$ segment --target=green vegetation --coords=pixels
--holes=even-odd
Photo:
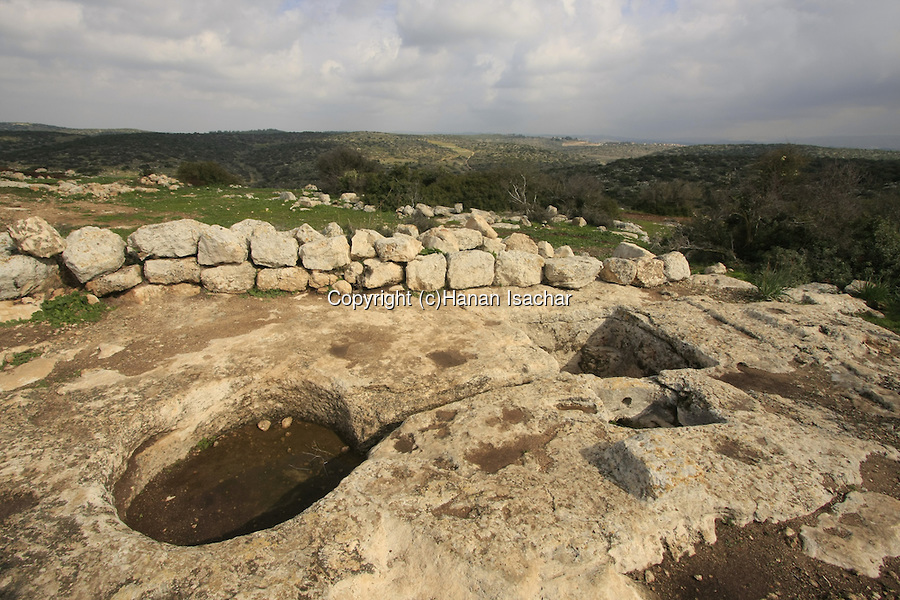
[[[2,365],[0,365],[0,369],[10,366],[14,367],[19,366],[41,356],[42,352],[35,350],[28,350],[21,352],[15,353],[10,360],[4,361]]]
[[[213,161],[193,162],[188,161],[182,163],[178,168],[176,174],[176,178],[185,183],[195,186],[226,185],[240,185],[241,181],[239,177],[229,172],[221,165]]]
[[[66,325],[99,321],[110,308],[101,303],[93,304],[89,303],[85,294],[79,293],[73,293],[42,302],[41,309],[32,315],[32,321],[39,322],[47,322],[51,327],[56,328]]]
[[[196,442],[195,448],[199,451],[203,451],[208,449],[212,447],[215,443],[215,438],[205,437]]]

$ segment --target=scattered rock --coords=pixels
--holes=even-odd
[[[471,229],[477,231],[483,236],[489,238],[497,238],[498,236],[497,232],[492,228],[485,218],[480,215],[473,214],[465,223],[465,228]]]
[[[600,278],[604,281],[621,285],[631,285],[637,272],[637,266],[633,260],[623,258],[611,257],[603,261],[603,268],[600,274]]]
[[[8,227],[8,232],[20,252],[39,258],[49,258],[59,254],[65,249],[66,243],[57,231],[47,221],[40,217],[31,217],[17,221]]]
[[[708,275],[725,275],[727,272],[727,267],[723,263],[719,262],[709,266],[705,268],[703,274]]]
[[[635,244],[628,242],[621,242],[615,249],[612,256],[618,258],[634,259],[653,258],[655,255],[649,251]]]
[[[270,429],[271,425],[271,421],[267,420],[262,420],[257,423],[257,425],[258,429],[264,432],[268,431]]]
[[[687,279],[691,277],[691,272],[689,263],[682,253],[678,252],[670,252],[657,257],[664,265],[664,274],[667,280],[671,282],[680,281]]]

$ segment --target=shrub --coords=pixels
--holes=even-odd
[[[223,166],[213,161],[195,162],[182,162],[176,173],[176,178],[183,182],[196,186],[225,185],[241,184],[240,178],[226,170]]]
[[[751,276],[751,282],[757,286],[759,298],[765,300],[777,300],[784,295],[784,291],[789,285],[789,276],[784,272],[775,270],[768,266],[759,272]]]

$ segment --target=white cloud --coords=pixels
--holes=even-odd
[[[159,0],[0,0],[0,120],[29,120],[76,126],[131,126],[162,130],[239,129],[257,127],[292,129],[357,129],[598,133],[639,137],[736,136],[760,139],[859,131],[900,133],[900,37],[895,32],[900,6],[895,0],[849,3],[842,0],[273,0],[199,0],[189,3]]]

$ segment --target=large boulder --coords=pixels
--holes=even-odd
[[[632,259],[653,258],[655,255],[649,251],[635,244],[628,242],[622,242],[615,248],[612,256],[618,258]]]
[[[364,272],[362,278],[362,286],[367,289],[379,288],[387,286],[402,283],[404,276],[404,269],[402,265],[392,262],[387,262],[374,258],[364,260]]]
[[[545,260],[536,253],[526,251],[516,250],[500,252],[496,259],[493,286],[504,286],[528,287],[540,284],[542,280],[544,264]]]
[[[143,282],[141,265],[134,264],[126,266],[114,272],[101,275],[93,279],[86,284],[86,289],[97,296],[104,296],[115,293],[123,292],[137,286]]]
[[[151,283],[168,285],[182,283],[201,283],[201,268],[196,259],[191,257],[181,259],[153,259],[145,261],[143,267],[145,279]]]
[[[260,267],[278,268],[296,266],[298,259],[299,246],[298,242],[291,234],[287,233],[264,231],[257,231],[250,237],[250,256],[253,263]]]
[[[301,267],[296,266],[292,267],[259,269],[256,278],[256,287],[261,291],[276,290],[290,292],[297,292],[305,290],[309,281],[309,273]]]
[[[597,259],[592,257],[573,256],[560,258],[546,259],[544,269],[544,279],[551,286],[568,289],[580,289],[595,280],[603,267],[603,263]]]
[[[663,262],[655,258],[645,258],[635,261],[636,271],[633,285],[646,288],[657,287],[666,283],[666,279]]]
[[[630,285],[634,280],[637,270],[635,261],[628,259],[615,257],[611,257],[603,261],[603,268],[600,273],[600,278],[604,281],[621,285]]]
[[[197,260],[200,265],[211,266],[225,264],[239,264],[247,260],[248,252],[247,244],[243,236],[231,230],[218,225],[213,225],[203,230],[198,241],[198,247]]]
[[[307,243],[300,247],[299,254],[303,267],[308,270],[331,271],[346,266],[351,262],[350,251],[350,246],[346,238],[342,236],[338,236]]]
[[[480,250],[468,250],[449,254],[447,258],[447,286],[451,289],[468,289],[468,288],[489,286],[493,283],[495,258],[491,254]]]
[[[460,251],[459,243],[453,230],[443,227],[435,227],[421,234],[419,238],[425,248],[431,249],[435,249],[447,254]]]
[[[142,226],[128,237],[128,249],[141,260],[149,258],[179,258],[197,255],[199,237],[206,225],[191,219],[183,219],[170,222]]]
[[[239,265],[224,265],[201,270],[201,281],[204,288],[211,292],[218,293],[243,293],[253,288],[256,282],[257,270],[250,262],[245,262]]]
[[[353,260],[358,260],[377,257],[377,253],[374,245],[376,241],[385,237],[376,231],[368,229],[357,229],[354,233],[351,239],[351,246],[350,255]]]
[[[535,254],[539,254],[538,244],[526,234],[516,232],[510,235],[503,240],[507,251],[520,251]]]
[[[50,259],[41,259],[28,255],[14,255],[7,259],[0,261],[0,300],[9,300],[23,297],[36,290],[40,289],[45,282],[58,272],[58,266]]]
[[[406,263],[414,259],[423,248],[422,243],[417,239],[413,237],[398,233],[391,237],[379,239],[375,241],[374,246],[380,260],[402,263]]]
[[[406,284],[408,289],[415,291],[433,291],[444,287],[446,283],[447,261],[441,252],[417,257],[406,265]]]
[[[555,253],[553,247],[549,242],[545,241],[540,241],[536,243],[538,250],[538,254],[544,258],[555,258]]]
[[[125,243],[120,236],[109,230],[89,226],[74,231],[67,237],[65,249],[62,254],[63,263],[82,284],[98,276],[118,270],[125,263]]]
[[[691,277],[691,271],[689,263],[682,253],[674,251],[656,257],[664,263],[664,274],[667,280],[671,282],[680,281]]]
[[[49,258],[59,254],[65,249],[66,243],[57,231],[47,221],[40,217],[31,217],[19,220],[8,227],[8,231],[12,239],[21,253],[40,258]]]

